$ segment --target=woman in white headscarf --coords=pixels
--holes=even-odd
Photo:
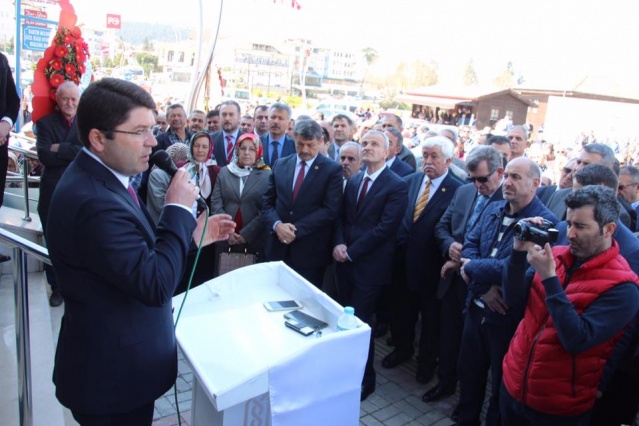
[[[163,207],[165,198],[171,179],[169,174],[155,165],[154,165],[150,173],[148,181],[146,206],[149,214],[157,225]],[[183,164],[187,161],[189,147],[185,144],[181,143],[177,143],[168,147],[166,150],[175,164]]]
[[[205,200],[207,205],[210,205],[213,190],[220,168],[213,157],[213,144],[210,136],[206,131],[201,131],[194,134],[191,138],[189,146],[188,161],[182,168],[188,172],[191,179],[199,188],[201,197]]]

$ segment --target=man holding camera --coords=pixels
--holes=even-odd
[[[566,199],[569,246],[558,246],[551,250],[549,243],[542,247],[529,241],[515,241],[513,252],[504,272],[504,299],[514,312],[525,312],[503,360],[503,384],[500,396],[500,407],[503,424],[554,425],[588,425],[600,385],[613,372],[615,360],[629,342],[628,333],[633,331],[630,326],[639,309],[639,279],[619,252],[619,246],[613,238],[620,210],[613,190],[600,186],[586,186],[568,195]],[[534,267],[524,277],[527,261]]]
[[[459,361],[460,399],[457,418],[458,425],[479,425],[489,368],[492,375],[492,394],[485,423],[490,426],[501,425],[499,414],[499,384],[501,380],[501,362],[521,315],[516,316],[504,301],[501,293],[502,271],[511,253],[514,229],[519,220],[532,216],[540,216],[555,224],[556,218],[535,195],[541,176],[540,168],[529,158],[521,157],[510,161],[506,166],[502,188],[504,200],[492,202],[485,208],[478,223],[466,237],[463,247],[461,275],[469,285],[469,293]]]

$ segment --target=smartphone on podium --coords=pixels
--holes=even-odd
[[[293,300],[288,300],[284,301],[273,301],[264,303],[264,307],[269,311],[276,311],[295,310],[303,309],[303,305],[297,301]]]

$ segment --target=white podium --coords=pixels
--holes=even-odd
[[[177,341],[193,371],[192,425],[275,425],[359,425],[361,382],[369,348],[370,328],[363,323],[355,330],[336,332],[336,322],[343,308],[280,261],[245,267],[210,281],[189,292],[176,331]],[[304,306],[303,311],[330,324],[320,335],[304,336],[284,326],[283,312],[269,312],[263,306],[264,301],[299,300]],[[181,294],[173,299],[176,316],[183,299]]]

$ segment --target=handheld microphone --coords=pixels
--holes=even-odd
[[[166,172],[172,179],[178,170],[178,169],[168,153],[163,150],[158,150],[150,158],[153,163],[162,170]],[[200,194],[196,197],[197,209],[197,216],[199,216],[202,211],[206,211],[207,209],[206,203]]]

